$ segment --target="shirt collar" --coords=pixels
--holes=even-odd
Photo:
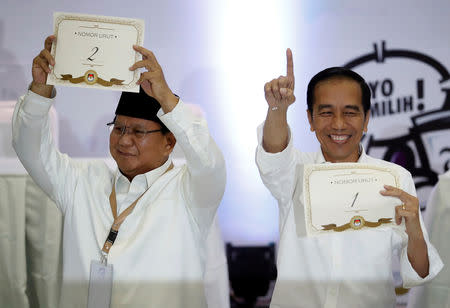
[[[359,145],[361,153],[359,158],[357,162],[359,163],[363,163],[367,162],[367,155],[365,151],[364,146],[360,143]],[[327,162],[324,157],[323,154],[322,150],[321,149],[317,154],[316,161],[316,163],[329,163],[331,162]]]
[[[148,188],[162,175],[163,175],[170,166],[172,162],[170,157],[163,165],[146,173],[135,176],[131,182],[129,181],[127,177],[122,174],[118,168],[117,168],[115,180],[116,180],[116,193],[125,193],[129,190],[131,185],[136,185],[141,186],[144,190]]]

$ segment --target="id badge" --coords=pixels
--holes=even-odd
[[[105,265],[99,261],[92,260],[90,270],[89,288],[88,295],[88,308],[108,308],[110,307],[112,291],[113,272],[113,268],[112,264]]]

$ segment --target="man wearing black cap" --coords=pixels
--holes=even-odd
[[[53,102],[56,92],[53,87],[45,84],[50,64],[55,65],[49,51],[55,37],[51,36],[45,40],[45,47],[34,60],[32,69],[33,81],[27,94],[19,99],[13,118],[13,146],[26,169],[43,190],[54,200],[64,216],[63,251],[63,281],[60,307],[77,307],[96,306],[99,301],[110,302],[112,307],[206,307],[203,283],[205,252],[205,240],[224,191],[225,181],[225,164],[221,153],[209,133],[205,120],[194,115],[168,87],[161,69],[153,53],[140,46],[132,47],[143,56],[143,60],[134,64],[130,69],[146,68],[138,82],[142,88],[140,93],[122,93],[113,122],[111,122],[110,151],[119,168],[112,172],[104,163],[96,162],[79,163],[60,153],[54,146],[49,130],[48,111]],[[186,165],[175,168],[169,156],[178,141],[186,157]],[[111,295],[105,286],[94,283],[99,280],[112,284]]]

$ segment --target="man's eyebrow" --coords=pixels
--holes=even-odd
[[[319,105],[318,106],[318,111],[328,108],[332,108],[334,106],[331,104],[321,104]]]
[[[320,111],[324,109],[333,108],[334,108],[334,105],[332,104],[321,104],[317,107],[318,109],[316,110]],[[357,111],[361,111],[360,106],[356,105],[345,105],[344,109],[351,109]]]
[[[357,105],[346,105],[345,108],[348,109],[352,109],[356,111],[360,111],[360,107]]]
[[[133,129],[144,130],[146,129],[144,125],[141,124],[138,124],[129,126],[126,127],[128,127]],[[126,124],[121,123],[116,121],[116,122],[113,123],[117,126],[127,126],[125,125]]]

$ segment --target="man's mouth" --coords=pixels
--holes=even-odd
[[[345,143],[350,137],[352,135],[329,135],[333,142],[341,144],[341,143]]]
[[[121,151],[117,149],[117,151],[120,155],[127,156],[136,156],[134,154],[126,152]]]

